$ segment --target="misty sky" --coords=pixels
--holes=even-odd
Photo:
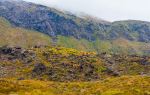
[[[150,21],[150,0],[24,0],[27,1],[43,4],[48,6],[55,7],[69,11],[73,12],[74,13],[78,13],[82,12],[88,14],[110,21],[134,19],[135,20],[141,20]]]

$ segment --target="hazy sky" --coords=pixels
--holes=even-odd
[[[27,1],[43,4],[48,6],[60,8],[68,11],[75,12],[83,12],[100,18],[111,21],[118,20],[125,20],[129,19],[140,20],[150,21],[150,0],[24,0]]]

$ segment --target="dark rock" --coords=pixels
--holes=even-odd
[[[35,74],[39,75],[46,72],[46,68],[47,69],[45,65],[41,63],[37,63],[39,64],[35,64],[33,71],[33,73],[37,73]]]
[[[111,68],[107,68],[106,72],[111,75],[114,76],[120,76],[120,73],[116,71],[115,71]]]
[[[2,50],[2,53],[7,54],[8,54],[12,53],[13,49],[11,48],[2,48],[1,52]]]
[[[25,78],[21,77],[16,80],[25,80]]]

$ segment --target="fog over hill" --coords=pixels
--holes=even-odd
[[[113,0],[115,1],[109,0],[75,0],[31,0],[25,0],[27,1],[41,4],[49,6],[51,6],[66,10],[76,13],[83,12],[97,17],[102,18],[106,20],[112,21],[125,20],[131,19],[138,20],[150,21],[149,19],[150,15],[150,14],[149,12],[147,12],[149,8],[150,9],[149,5],[150,1],[148,0]]]

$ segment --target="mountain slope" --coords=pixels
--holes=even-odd
[[[7,20],[1,17],[0,20],[0,46],[4,46],[6,45],[11,46],[30,47],[42,45],[55,45],[67,47],[85,51],[93,51],[99,53],[108,52],[106,53],[123,54],[132,54],[145,55],[149,55],[150,49],[149,51],[150,45],[149,43],[148,43],[132,41],[127,40],[123,38],[119,38],[115,40],[101,40],[97,39],[94,41],[90,41],[86,39],[76,39],[75,37],[71,36],[68,37],[64,36],[58,36],[54,38],[54,39],[53,38],[41,33],[35,31],[27,30],[25,29],[12,26]],[[54,40],[55,38],[56,42],[54,42]]]
[[[61,11],[41,5],[33,4],[34,3],[25,2],[21,0],[2,0],[4,1],[0,1],[0,15],[10,21],[13,25],[26,28],[35,30],[49,35],[54,37],[58,35],[65,36],[72,36],[78,39],[85,39],[91,41],[95,41],[96,39],[107,40],[117,39],[121,37],[128,40],[132,41],[149,42],[150,40],[150,23],[148,22],[132,20],[125,21],[109,22],[102,20],[97,19],[93,17],[87,16],[77,16],[70,13],[65,12]]]
[[[11,25],[8,21],[1,17],[0,18],[0,46],[6,46],[4,45],[14,46],[29,47],[31,47],[37,45],[48,45],[52,42],[51,41],[50,37],[41,33],[34,31],[27,30],[22,28],[19,28],[11,26]]]
[[[107,26],[107,24],[99,23],[97,23],[93,21],[80,18],[74,15],[68,14],[67,14],[64,12],[59,11],[55,9],[46,7],[41,5],[37,5],[32,3],[29,3],[21,1],[16,2],[14,1],[8,1],[4,2],[1,2],[0,5],[0,12],[1,10],[0,16],[4,17],[7,19],[13,24],[17,26],[19,26],[30,29],[33,29],[49,35],[54,36],[58,35],[67,36],[73,36],[77,38],[85,38],[89,40],[94,40],[94,36],[93,33],[101,29],[103,30],[105,30],[98,26],[100,26],[100,24],[105,28],[105,24]]]
[[[127,21],[121,21],[113,22],[111,26],[111,30],[109,30],[110,32],[110,37],[114,39],[118,38],[119,37],[124,37],[126,39],[133,41],[148,42],[150,41],[150,22],[139,21],[133,20],[129,20]]]

